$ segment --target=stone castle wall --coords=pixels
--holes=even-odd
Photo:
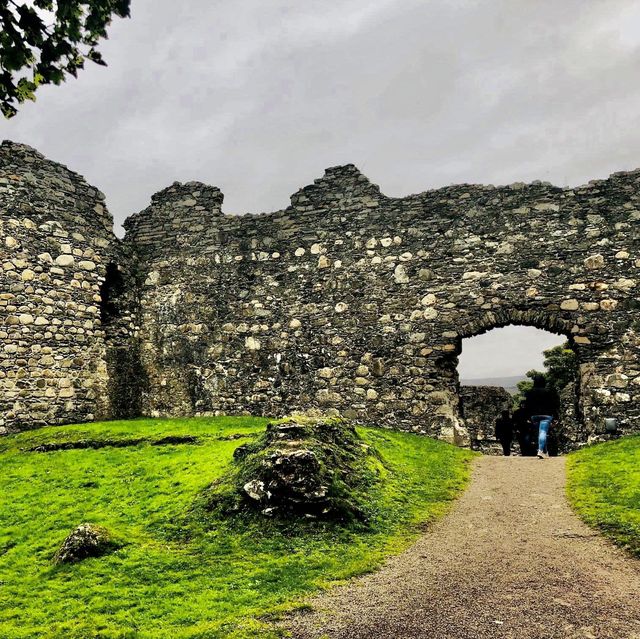
[[[640,172],[624,173],[571,190],[540,183],[503,187],[458,185],[401,198],[388,198],[352,165],[328,169],[321,179],[295,193],[288,208],[264,215],[228,216],[221,212],[223,196],[217,188],[199,183],[174,184],[153,196],[150,207],[128,219],[124,244],[118,247],[121,279],[111,287],[107,321],[91,344],[105,356],[92,378],[111,391],[110,415],[183,415],[245,412],[274,415],[312,408],[340,412],[369,423],[422,432],[460,443],[469,443],[461,417],[456,367],[462,339],[510,323],[531,325],[568,335],[575,345],[582,370],[577,391],[577,411],[583,440],[602,434],[604,417],[618,416],[623,432],[639,430],[640,349],[637,282],[640,271]],[[97,265],[93,284],[100,287],[103,271]]]
[[[460,386],[461,415],[469,435],[471,449],[502,456],[503,452],[501,445],[495,436],[495,421],[506,410],[512,413],[514,408],[512,395],[504,387],[488,386]],[[515,436],[514,443],[518,444]]]
[[[46,160],[42,155],[27,146],[4,142],[0,147],[0,432],[46,424],[90,420],[110,413],[106,403],[107,375],[105,363],[105,338],[100,324],[101,284],[115,245],[111,217],[104,204],[104,196],[85,182],[83,178],[65,167]]]
[[[579,400],[584,439],[601,433],[605,416],[618,416],[623,430],[638,428],[639,351],[637,281],[639,271],[640,172],[625,173],[575,189],[562,189],[545,184],[517,184],[506,187],[458,185],[403,198],[387,198],[352,165],[328,169],[324,177],[293,195],[290,207],[272,214],[239,217],[222,215],[220,191],[198,183],[176,184],[155,195],[149,208],[128,220],[126,242],[139,257],[142,365],[149,378],[141,401],[144,413],[158,415],[249,411],[261,414],[278,414],[313,407],[336,410],[363,421],[413,430],[464,443],[466,434],[460,423],[456,364],[462,339],[508,323],[528,324],[568,335],[575,345],[581,365]]]

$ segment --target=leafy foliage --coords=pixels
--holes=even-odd
[[[524,399],[533,386],[533,380],[537,377],[543,377],[548,388],[559,394],[568,384],[576,379],[578,374],[578,366],[576,354],[570,347],[569,343],[567,342],[561,345],[553,347],[544,351],[544,365],[545,369],[543,372],[532,369],[526,373],[527,380],[523,380],[517,383],[518,393],[513,397],[514,406],[518,406]]]
[[[17,105],[27,100],[35,100],[35,92],[40,85],[52,83],[58,85],[69,75],[76,77],[78,70],[83,68],[86,59],[101,65],[106,65],[97,47],[99,40],[108,36],[106,30],[113,16],[128,17],[130,0],[33,0],[29,2],[19,2],[15,0],[0,0],[0,108],[8,119],[17,113]]]
[[[548,386],[559,392],[568,384],[576,379],[578,372],[578,367],[577,358],[575,352],[570,348],[568,342],[544,351],[544,356],[545,376]]]

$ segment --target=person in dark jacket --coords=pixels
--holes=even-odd
[[[508,410],[503,410],[501,416],[496,420],[495,427],[495,435],[502,445],[504,456],[510,456],[511,452],[511,446],[513,438],[514,424],[513,419],[512,419]]]
[[[538,447],[537,456],[541,459],[548,457],[547,450],[547,437],[552,421],[558,410],[558,399],[557,394],[547,387],[545,378],[541,375],[533,377],[533,387],[525,394],[525,410],[527,414],[531,416],[531,421],[538,430]]]
[[[513,414],[514,427],[518,434],[518,439],[520,447],[521,456],[531,456],[535,455],[537,443],[537,431],[535,437],[535,444],[532,444],[532,439],[531,434],[532,426],[530,418],[525,409],[525,404],[523,399]]]

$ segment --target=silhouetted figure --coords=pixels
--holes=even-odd
[[[510,456],[511,452],[511,446],[513,438],[514,424],[513,419],[512,419],[508,410],[503,410],[501,416],[496,420],[495,427],[495,435],[502,445],[504,456]]]
[[[546,379],[542,376],[536,376],[533,380],[533,387],[525,395],[525,410],[530,417],[532,424],[538,429],[538,444],[537,456],[541,459],[547,458],[547,436],[552,421],[558,410],[558,398],[557,394],[546,386]]]
[[[532,430],[533,426],[529,416],[525,408],[525,403],[523,399],[513,414],[514,427],[518,435],[518,439],[520,447],[521,456],[533,456],[535,453],[535,446],[537,446],[537,430],[534,438],[532,438]]]

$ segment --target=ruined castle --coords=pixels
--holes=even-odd
[[[462,339],[508,324],[529,325],[563,334],[572,341],[580,362],[580,378],[564,399],[564,420],[568,439],[575,444],[606,437],[605,418],[617,418],[619,433],[640,432],[640,171],[623,172],[576,188],[560,188],[541,182],[504,186],[456,185],[400,198],[387,197],[352,165],[327,169],[324,176],[295,193],[286,209],[262,215],[228,216],[222,212],[223,195],[218,188],[196,182],[176,183],[152,196],[150,206],[126,220],[126,238],[116,239],[103,195],[77,174],[24,145],[5,141],[0,148],[0,433],[43,425],[126,417],[224,414],[278,415],[311,408],[338,412],[363,422],[424,433],[466,446],[469,436],[460,408],[460,390],[456,367]]]

